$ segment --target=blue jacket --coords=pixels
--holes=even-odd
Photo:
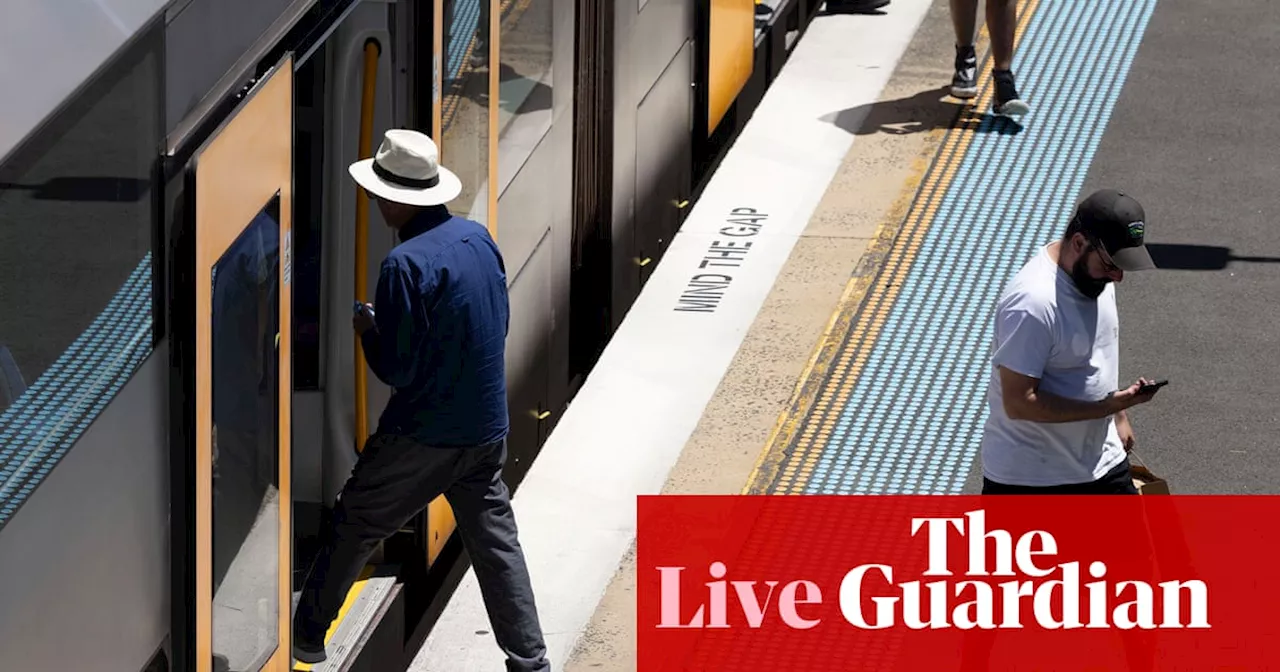
[[[506,438],[509,426],[505,378],[505,341],[510,320],[505,269],[500,251],[486,229],[475,221],[453,216],[442,206],[425,210],[399,230],[400,241],[381,265],[374,305],[376,329],[364,332],[361,345],[372,372],[395,390],[380,419],[377,432],[407,436],[429,446],[458,447],[482,445]]]

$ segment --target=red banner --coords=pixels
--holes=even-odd
[[[1267,496],[645,496],[638,501],[638,672],[689,670],[854,670],[858,671],[1037,670],[1252,670],[1280,668],[1280,625],[1270,611],[1280,604],[1280,579],[1273,573],[1280,542],[1280,498]]]

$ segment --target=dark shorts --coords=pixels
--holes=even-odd
[[[984,478],[982,494],[1046,494],[1051,495],[1074,494],[1115,495],[1122,494],[1136,495],[1140,493],[1133,484],[1129,460],[1126,456],[1124,460],[1102,477],[1094,481],[1081,483],[1047,486],[1027,486],[1003,484]]]

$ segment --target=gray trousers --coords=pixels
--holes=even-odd
[[[477,578],[497,643],[507,655],[508,671],[549,671],[545,643],[537,613],[530,579],[521,546],[507,488],[501,477],[506,458],[506,441],[468,448],[440,448],[425,446],[404,437],[378,434],[369,439],[340,495],[334,510],[333,528],[313,566],[301,595],[295,619],[295,629],[311,638],[322,639],[356,578],[376,547],[442,494],[446,495]]]

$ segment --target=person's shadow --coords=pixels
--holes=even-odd
[[[882,16],[887,14],[888,3],[879,7],[870,8],[857,1],[849,2],[842,2],[839,0],[826,0],[819,15],[822,16],[845,15],[873,15]]]
[[[524,95],[510,112],[514,114],[523,114],[551,109],[553,102],[553,91],[551,86],[524,76],[507,63],[499,63],[500,95],[505,94],[500,85],[523,79],[529,83],[523,88]],[[489,104],[488,71],[480,71],[464,70],[463,77],[468,79],[458,93],[485,110]],[[502,104],[510,107],[513,101],[503,100]]]
[[[1147,243],[1147,248],[1157,268],[1167,270],[1216,271],[1226,269],[1231,262],[1260,263],[1280,263],[1280,257],[1258,256],[1238,256],[1228,247],[1190,244]]]
[[[968,128],[978,133],[998,133],[1004,135],[1014,135],[1021,132],[1022,126],[1012,119],[979,111],[970,103],[965,103],[949,96],[950,85],[942,85],[935,89],[923,91],[906,98],[879,101],[846,109],[823,116],[823,120],[856,135],[872,135],[877,133],[904,135],[954,127]]]

